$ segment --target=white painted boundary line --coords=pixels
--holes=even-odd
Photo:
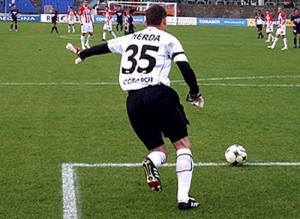
[[[75,184],[76,180],[75,179],[76,175],[75,171],[74,166],[73,164],[63,164],[62,167],[62,180],[63,200],[63,218],[66,219],[77,219],[78,217],[77,205]]]
[[[231,86],[236,87],[280,87],[287,88],[300,87],[300,84],[237,84],[231,83],[233,84],[225,83],[201,83],[201,86],[222,86],[227,87]]]
[[[0,86],[86,86],[107,85],[119,85],[119,83],[115,82],[0,82]],[[258,76],[236,77],[224,77],[208,78],[198,79],[198,81],[212,81],[233,80],[246,80],[267,79],[272,79],[293,78],[300,78],[300,75],[291,75],[289,76]],[[212,84],[210,83],[203,84],[203,83],[200,85],[209,86],[235,86],[244,87],[248,86],[263,87],[300,87],[300,84],[235,84],[215,83]],[[185,81],[181,80],[173,80],[172,83],[182,83]]]
[[[83,163],[63,163],[62,166],[62,181],[63,203],[63,219],[79,219],[79,212],[77,208],[76,187],[76,167],[103,167],[101,168],[110,167],[140,167],[143,165],[140,163],[97,163],[93,164]],[[255,163],[246,163],[245,166],[300,166],[300,162],[257,162]],[[197,166],[216,167],[225,166],[229,165],[226,163],[213,163],[199,162],[194,164]],[[163,165],[166,167],[171,167],[175,166],[175,163],[168,163]]]

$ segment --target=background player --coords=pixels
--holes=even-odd
[[[76,18],[77,17],[76,12],[73,8],[74,7],[70,7],[67,13],[68,27],[68,33],[70,33],[72,27],[72,32],[75,33],[75,24],[74,26]]]
[[[105,41],[106,41],[107,30],[112,35],[115,39],[116,37],[116,36],[112,29],[112,13],[108,6],[106,6],[105,21],[103,28],[103,33],[102,40]]]
[[[296,8],[295,7],[294,12],[291,17],[291,22],[293,23],[293,27],[294,41],[294,48],[297,48],[297,35],[300,34],[300,17],[299,10],[300,9]],[[299,39],[299,49],[300,47],[300,37]]]
[[[199,207],[199,203],[189,195],[194,165],[187,129],[188,122],[183,107],[180,103],[179,97],[175,90],[170,87],[170,82],[169,75],[171,68],[172,60],[176,63],[189,87],[189,92],[187,98],[193,105],[203,107],[204,100],[199,92],[195,73],[190,66],[181,44],[177,38],[166,32],[167,23],[166,20],[167,13],[163,7],[155,4],[146,10],[146,22],[147,28],[134,34],[124,36],[110,40],[106,43],[79,52],[77,48],[68,42],[66,48],[79,55],[75,62],[77,64],[81,63],[84,59],[94,55],[99,55],[109,53],[121,54],[121,61],[119,77],[120,86],[124,91],[128,92],[127,103],[127,112],[132,126],[137,135],[147,148],[149,152],[143,163],[147,183],[153,191],[160,192],[162,188],[159,174],[157,168],[166,162],[168,151],[163,139],[162,134],[170,139],[176,151],[176,168],[178,188],[177,195],[177,199],[178,209],[185,210]]]
[[[134,11],[134,9],[130,9],[129,12],[129,13],[130,14],[126,15],[125,20],[125,35],[131,34],[134,33],[134,29],[135,29],[133,17],[132,15]]]
[[[116,29],[118,34],[119,32],[119,28],[120,26],[120,31],[122,34],[123,30],[123,18],[124,12],[121,7],[122,6],[118,5],[116,13],[117,18],[117,22]]]
[[[272,45],[267,47],[267,48],[272,49],[274,49],[278,41],[279,36],[282,36],[284,44],[284,47],[280,50],[287,50],[288,48],[287,44],[286,31],[286,16],[285,11],[284,13],[282,6],[278,7],[278,21],[276,33],[275,38]]]
[[[51,32],[52,34],[55,29],[56,33],[58,33],[58,30],[56,25],[57,25],[58,16],[58,12],[53,6],[51,9],[51,17],[52,27]]]
[[[259,11],[256,13],[255,19],[258,36],[258,39],[262,39],[264,37],[262,33],[262,29],[264,22],[264,16],[261,12],[261,10],[257,10]]]
[[[14,24],[15,26],[15,30],[17,33],[18,29],[18,24],[17,17],[18,19],[19,10],[18,10],[16,5],[14,3],[10,11],[11,21],[10,27],[10,31],[12,31],[13,27]]]
[[[266,28],[266,33],[268,38],[267,39],[265,42],[273,42],[274,38],[272,34],[273,34],[273,31],[274,21],[272,13],[271,14],[270,10],[266,10],[265,23],[264,21]]]
[[[81,28],[81,39],[80,37],[81,44],[81,48],[83,49],[90,48],[90,47],[89,43],[92,38],[93,34],[93,26],[94,26],[92,18],[92,10],[88,5],[88,1],[86,0],[84,0],[82,5],[79,10],[79,14],[78,12]],[[86,41],[85,40],[85,36],[88,32],[88,35]]]

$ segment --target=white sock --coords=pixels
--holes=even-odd
[[[85,46],[85,36],[81,35],[80,41],[81,39],[81,45],[83,49]]]
[[[284,38],[283,40],[284,44],[284,48],[285,48],[289,47],[287,45],[287,38]]]
[[[271,41],[271,34],[268,34],[268,41]]]
[[[158,151],[152,151],[154,152],[150,152],[147,156],[153,163],[158,169],[161,165],[162,167],[162,164],[166,162],[166,157],[165,153]]]
[[[194,163],[192,158],[192,154],[190,149],[179,149],[178,151],[177,149],[177,154],[176,169],[178,181],[178,195],[177,193],[178,202],[188,202],[189,198],[189,191],[190,189],[192,176]]]
[[[275,40],[275,37],[271,34],[270,33],[272,41]]]
[[[106,40],[106,32],[103,32],[103,36],[102,39]]]
[[[89,46],[89,42],[92,38],[91,34],[90,36],[89,34],[86,41],[86,45],[87,43]]]
[[[114,32],[112,30],[111,33],[112,34],[115,39],[116,37],[116,36]]]
[[[72,29],[74,33],[75,31],[75,26],[73,24]]]
[[[272,48],[274,48],[275,47],[278,40],[278,38],[275,38],[274,43],[273,41]]]

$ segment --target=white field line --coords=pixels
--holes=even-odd
[[[68,165],[72,165],[74,167],[141,167],[142,165],[142,163],[97,163],[93,164],[83,163],[71,163]],[[246,166],[300,166],[300,162],[250,162],[243,164]],[[194,164],[196,165],[194,166],[206,166],[210,167],[217,166],[226,166],[229,164],[224,162],[223,163],[215,162],[198,162]],[[175,163],[167,163],[162,166],[164,167],[172,167],[176,165]]]
[[[300,84],[242,84],[226,83],[201,83],[201,86],[218,86],[231,87],[229,86],[236,87],[278,87],[289,88],[300,87]]]
[[[73,164],[63,164],[62,167],[62,182],[63,202],[63,218],[66,219],[78,219],[78,212],[77,207],[76,192],[75,184],[76,180],[75,179],[76,175],[75,171],[74,166]]]
[[[117,82],[0,82],[0,86],[83,86],[106,85],[119,85],[119,83]],[[258,76],[236,77],[224,77],[206,78],[198,79],[198,81],[214,81],[235,80],[246,80],[267,79],[272,79],[293,78],[300,78],[300,75],[291,75],[289,76]],[[243,87],[247,86],[266,87],[299,87],[300,85],[300,84],[237,84],[215,83],[212,84],[210,83],[203,84],[203,83],[200,85],[209,86],[238,86]],[[182,83],[185,81],[181,80],[173,80],[172,83]]]
[[[83,163],[63,163],[62,166],[62,181],[63,203],[63,219],[79,219],[79,210],[77,209],[76,186],[76,168],[79,167],[103,167],[101,168],[110,167],[140,167],[143,165],[140,163],[97,163],[93,164]],[[256,162],[250,163],[250,162],[243,165],[248,166],[300,166],[300,162]],[[195,166],[218,167],[221,166],[229,166],[225,163],[203,162],[195,163]],[[163,165],[166,167],[174,167],[176,163],[167,163]]]

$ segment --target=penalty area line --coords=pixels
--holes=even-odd
[[[143,163],[93,163],[95,164],[89,163],[63,163],[62,166],[62,178],[63,212],[63,219],[79,219],[79,212],[77,204],[76,189],[76,167],[99,167],[103,168],[108,167],[141,167]],[[300,162],[250,162],[243,164],[246,166],[300,166]],[[228,163],[206,162],[197,162],[194,166],[212,167],[229,166]],[[173,163],[167,163],[162,166],[165,167],[173,167],[177,164]]]
[[[67,164],[67,163],[62,165],[62,183],[63,203],[63,219],[77,219],[79,218],[78,214],[77,205],[76,190],[75,186],[76,180],[76,174],[75,169],[73,164]]]
[[[68,165],[72,165],[74,167],[141,167],[142,165],[142,163],[93,163],[95,164],[89,163],[71,163]],[[243,165],[247,166],[300,166],[300,162],[248,162]],[[228,164],[229,163],[221,162],[223,163],[215,162],[197,162],[196,161],[195,166],[212,166],[210,167],[219,166],[227,166]],[[177,165],[174,163],[166,163],[161,167],[172,167]]]
[[[0,86],[86,86],[107,85],[119,85],[119,83],[117,82],[106,82],[102,81],[104,82],[0,82]],[[258,76],[236,77],[223,77],[205,78],[201,78],[197,80],[203,82],[208,81],[213,81],[236,80],[246,80],[267,79],[271,79],[292,78],[290,79],[300,78],[300,76],[298,75],[289,75],[285,76]],[[202,85],[207,86],[228,86],[251,87],[299,87],[300,85],[300,84],[260,84],[246,83],[242,84],[224,83],[201,83]],[[178,83],[182,84],[185,80],[172,80],[171,83]]]

